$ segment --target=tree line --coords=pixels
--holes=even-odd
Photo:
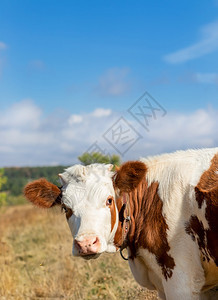
[[[8,168],[0,169],[0,198],[7,202],[7,195],[9,194],[13,196],[18,196],[22,194],[24,186],[29,182],[41,178],[45,178],[49,181],[59,186],[58,174],[63,172],[68,166],[59,166],[32,167],[12,167]],[[96,152],[92,153],[85,153],[78,157],[79,160],[83,165],[87,165],[93,163],[103,163],[107,164],[109,163],[119,166],[121,161],[119,155],[111,155],[113,156],[106,155]]]
[[[7,179],[6,183],[2,186],[2,191],[9,192],[10,192],[11,195],[16,196],[22,194],[24,186],[29,182],[42,177],[55,184],[58,184],[58,174],[62,172],[67,167],[61,166],[57,166],[53,167],[49,166],[50,167],[15,167],[5,168],[4,171],[4,175]]]

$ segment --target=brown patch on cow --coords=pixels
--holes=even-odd
[[[207,260],[209,263],[210,257],[209,259],[209,254],[207,250],[206,243],[206,232],[203,225],[202,221],[199,220],[198,217],[193,215],[190,219],[186,226],[186,232],[190,235],[192,239],[198,243],[198,245],[203,257],[203,260]]]
[[[200,190],[208,191],[213,190],[213,189],[218,187],[218,154],[216,154],[211,161],[211,164],[208,170],[203,173],[197,185],[197,186],[199,189]],[[216,199],[217,200],[216,202],[218,206],[218,199]]]
[[[111,216],[111,233],[113,229],[116,222],[116,210],[114,198],[111,196],[109,196],[107,200],[107,201],[110,200],[111,200],[111,204],[106,205],[110,208]]]
[[[131,251],[131,259],[137,256],[137,252],[139,248],[143,248],[154,254],[158,263],[162,267],[162,272],[166,280],[172,276],[172,271],[175,266],[174,260],[168,253],[170,249],[167,239],[167,234],[168,226],[165,219],[162,214],[163,203],[158,194],[158,182],[153,182],[149,187],[145,178],[146,166],[140,162],[130,162],[122,166],[115,176],[115,188],[119,188],[121,192],[121,197],[125,192],[129,193],[125,196],[129,197],[131,224],[128,236],[128,246]],[[120,233],[115,238],[116,243],[119,243]],[[118,202],[122,202],[122,198],[117,200],[117,205],[121,206]],[[134,171],[134,163],[136,167]],[[132,179],[134,183],[130,183]],[[137,173],[140,176],[137,178]]]
[[[205,229],[202,223],[198,220],[196,216],[192,216],[189,222],[186,227],[186,232],[192,236],[193,240],[196,240],[197,235],[197,241],[200,249],[203,255],[208,261],[212,258],[218,267],[218,208],[218,186],[209,191],[200,191],[198,187],[195,188],[196,195],[196,199],[201,208],[204,201],[206,202],[205,217],[208,223],[209,228]]]
[[[207,244],[208,251],[210,255],[213,259],[216,265],[218,266],[218,186],[214,189],[204,194],[207,205],[205,212],[205,216],[208,222],[209,227],[210,228],[206,230]]]
[[[61,190],[55,185],[49,182],[46,179],[42,178],[38,180],[36,180],[26,185],[24,189],[24,194],[27,199],[35,205],[44,208],[49,208],[57,204],[61,204]]]
[[[197,235],[197,240],[199,248],[208,261],[211,257],[214,261],[218,267],[218,203],[218,154],[216,154],[211,161],[211,164],[208,170],[203,173],[199,181],[199,182],[195,188],[195,192],[196,200],[198,204],[198,208],[201,209],[204,202],[206,204],[205,213],[205,217],[210,228],[204,229],[202,222],[196,220],[197,216],[192,216],[186,228],[187,233],[189,233],[193,239],[193,234],[196,238]],[[205,253],[209,254],[206,256]]]

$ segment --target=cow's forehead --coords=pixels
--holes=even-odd
[[[83,183],[82,182],[90,181],[96,182],[100,180],[103,178],[107,180],[111,179],[113,172],[110,171],[113,167],[113,165],[109,164],[101,164],[97,163],[95,164],[91,164],[87,166],[85,166],[78,164],[75,165],[66,169],[64,173],[60,174],[59,175],[62,183],[65,184],[69,183],[72,181]]]
[[[70,182],[64,186],[62,192],[63,190],[64,202],[71,202],[75,205],[79,203],[81,203],[81,201],[84,201],[87,197],[87,191],[85,187],[85,184],[79,184],[75,182]],[[66,204],[68,203],[64,203]]]
[[[112,177],[113,173],[109,171],[111,170],[111,165],[93,164],[88,166],[76,165],[67,169],[64,173],[60,174],[60,178],[62,183],[63,200],[65,204],[71,205],[75,206],[87,203],[94,204],[97,206],[110,194],[113,196],[114,192],[112,181]]]

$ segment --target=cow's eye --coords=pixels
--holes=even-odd
[[[68,212],[68,208],[64,205],[62,205],[62,210],[65,214],[66,213]]]
[[[73,213],[72,209],[67,207],[63,204],[62,205],[62,210],[65,214],[67,219],[69,219],[73,214]]]
[[[107,207],[108,206],[112,205],[113,199],[112,197],[109,197],[106,202]]]

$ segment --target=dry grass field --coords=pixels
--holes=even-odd
[[[80,258],[75,258],[71,256],[72,238],[65,217],[59,210],[46,211],[32,207],[31,205],[21,205],[23,206],[9,207],[0,212],[0,299],[12,299],[16,300],[31,299],[112,299],[158,299],[155,292],[150,292],[139,287],[132,277],[127,262],[122,259],[119,254],[105,254],[94,260],[86,261]]]

